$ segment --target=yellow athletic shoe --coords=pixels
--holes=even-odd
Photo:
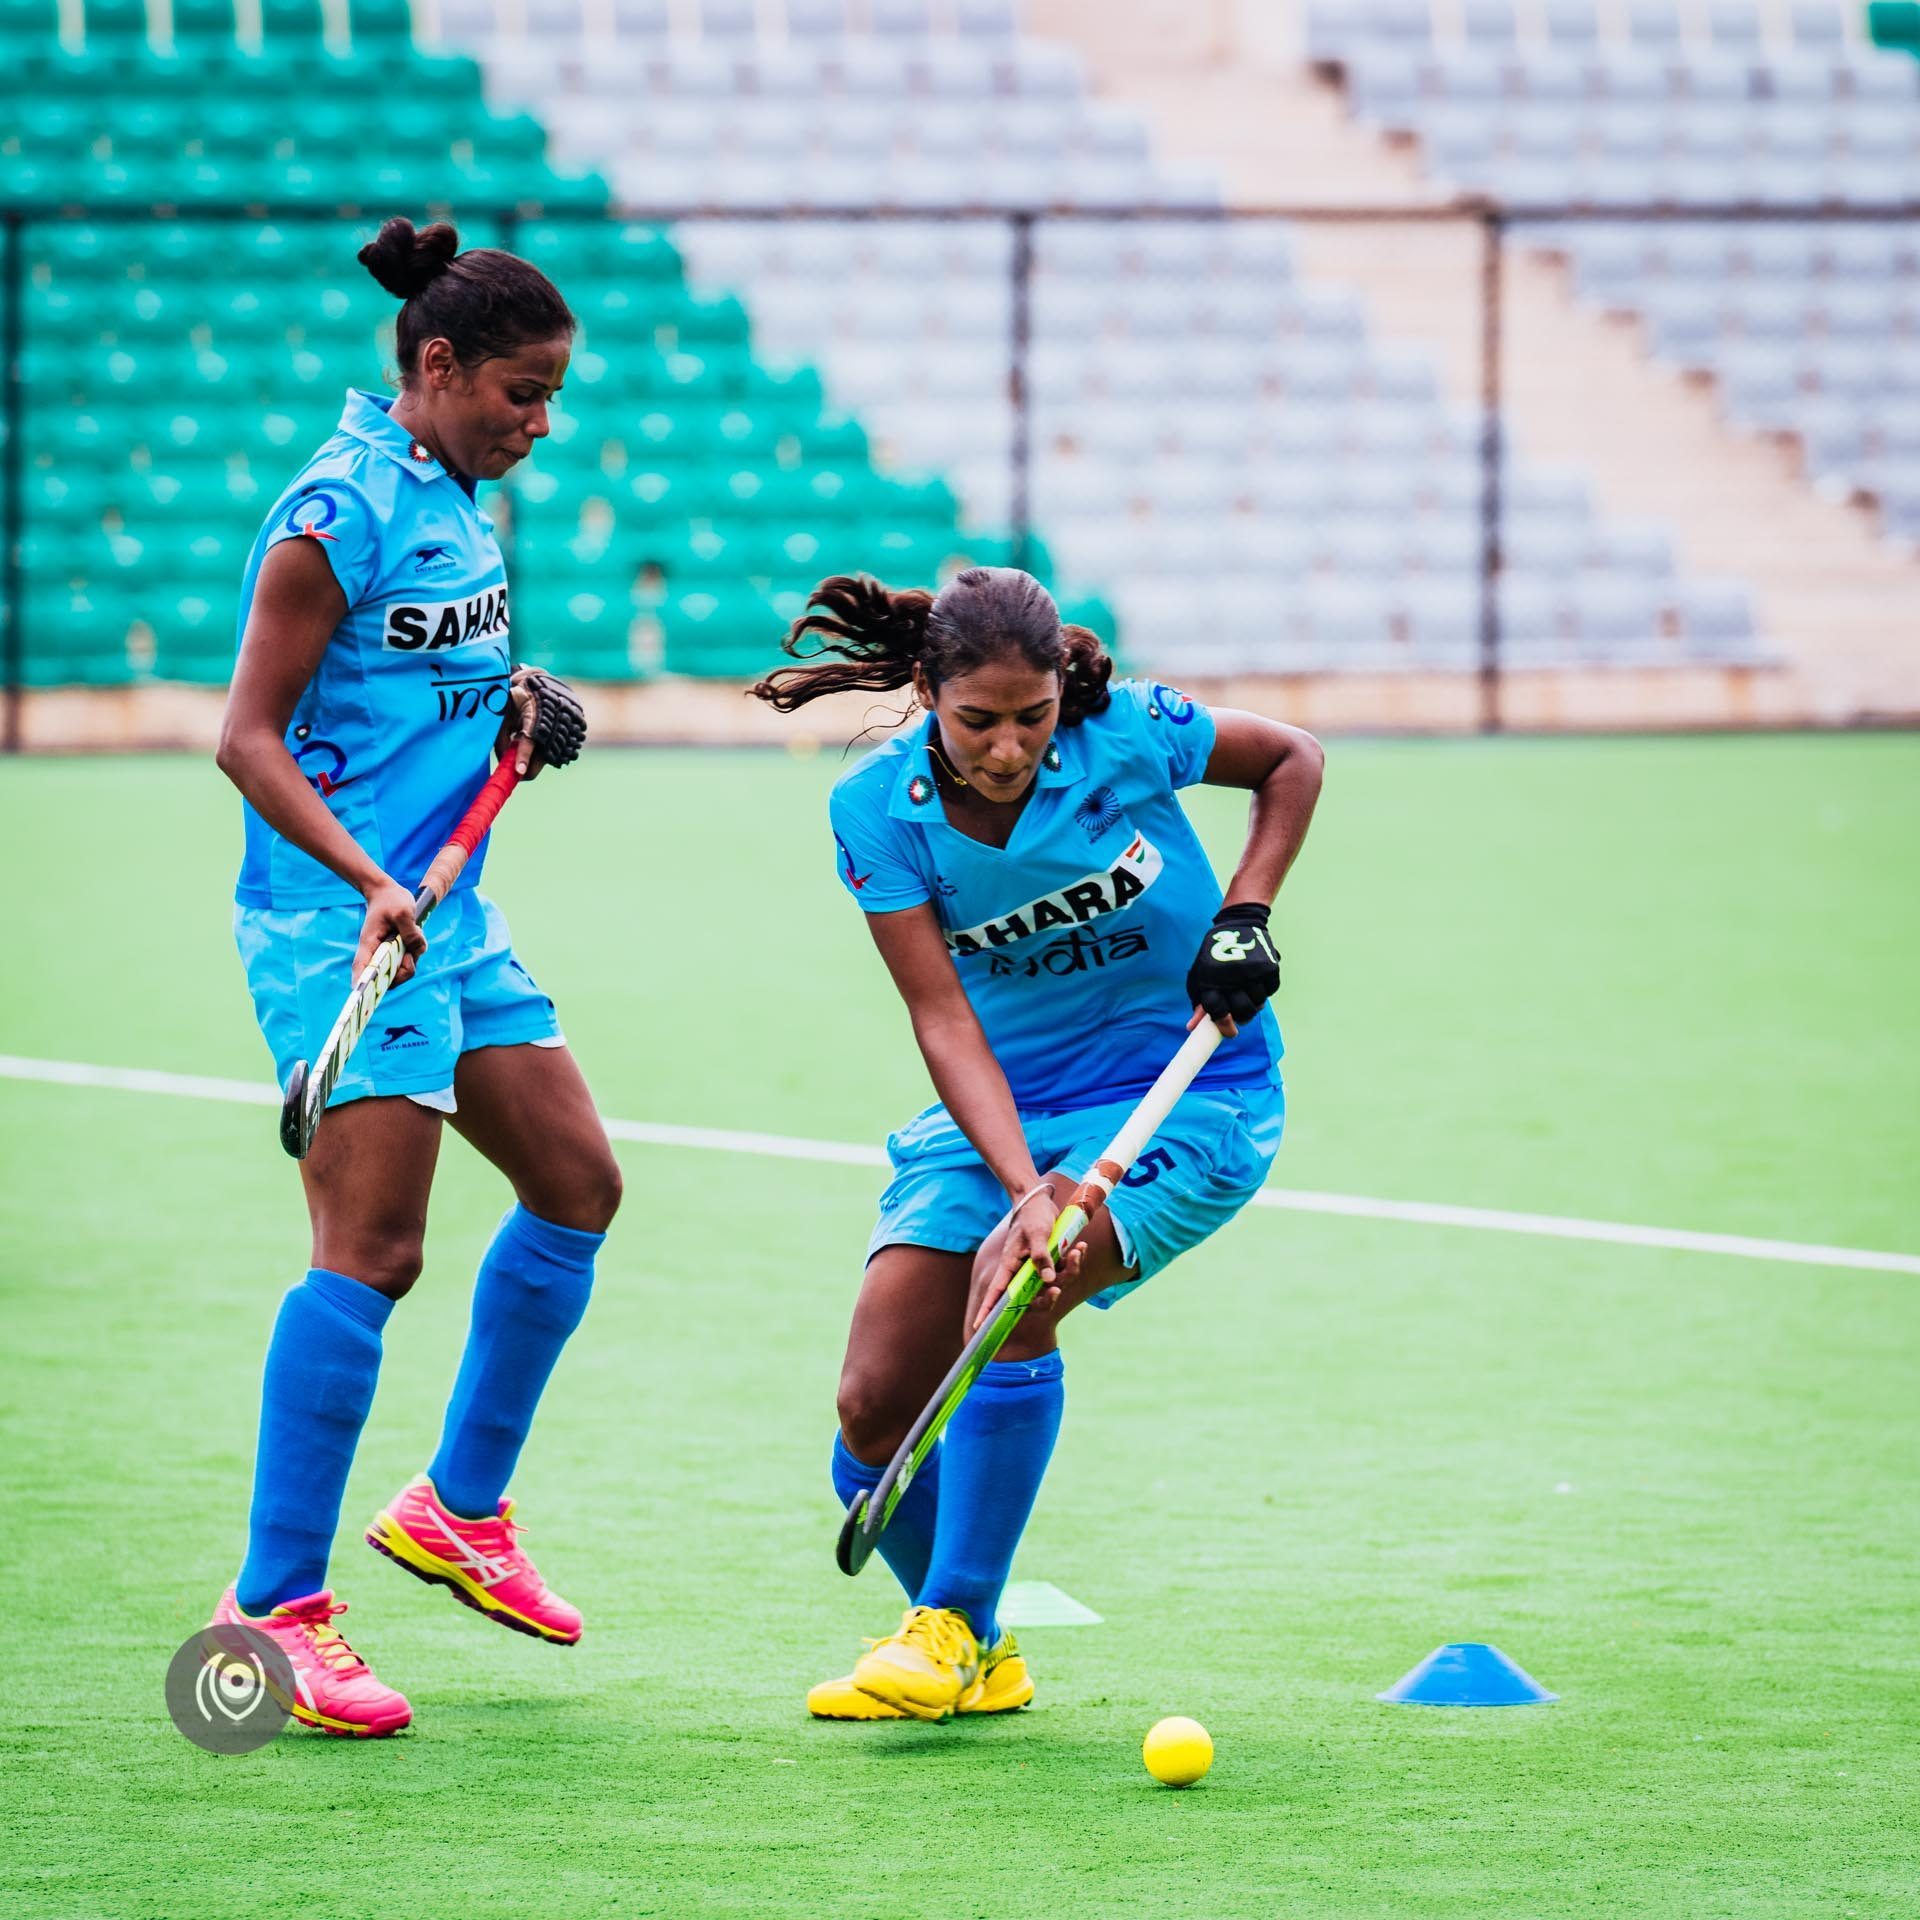
[[[1034,1699],[1035,1686],[1012,1633],[1007,1633],[982,1656],[979,1678],[961,1697],[954,1711],[957,1715],[1007,1712],[1021,1709]],[[899,1720],[914,1717],[858,1689],[851,1675],[818,1683],[807,1694],[807,1709],[813,1717],[850,1721]]]
[[[897,1633],[876,1641],[856,1666],[851,1677],[856,1689],[919,1720],[940,1721],[950,1716],[981,1674],[980,1648],[964,1614],[957,1610],[910,1606]]]

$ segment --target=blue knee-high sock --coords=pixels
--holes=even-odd
[[[266,1357],[247,1554],[235,1588],[241,1610],[258,1617],[278,1604],[322,1589],[349,1469],[374,1394],[382,1352],[382,1331],[395,1302],[349,1276],[316,1267],[285,1294]]]
[[[511,1477],[541,1395],[563,1345],[582,1319],[592,1286],[595,1256],[606,1236],[544,1221],[516,1204],[503,1219],[481,1263],[474,1293],[470,1333],[448,1407],[439,1448],[427,1471],[441,1500],[455,1515],[492,1518]]]
[[[936,1444],[907,1488],[878,1543],[878,1550],[911,1600],[924,1580],[932,1551],[944,1445]],[[858,1491],[875,1487],[885,1469],[867,1465],[851,1453],[841,1435],[836,1433],[832,1458],[832,1483],[844,1509]]]
[[[1064,1406],[1063,1362],[1057,1350],[1028,1361],[995,1362],[986,1367],[948,1425],[944,1440],[946,1456],[931,1563],[916,1598],[919,1604],[965,1611],[983,1648],[998,1639],[997,1605],[1056,1441]]]

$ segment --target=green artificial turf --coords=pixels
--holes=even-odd
[[[825,1472],[834,1376],[878,1175],[871,1170],[636,1146],[587,1331],[563,1359],[516,1488],[540,1565],[589,1615],[582,1646],[558,1651],[497,1631],[358,1545],[359,1526],[431,1449],[501,1183],[456,1142],[444,1154],[421,1286],[396,1316],[333,1570],[356,1642],[416,1705],[409,1735],[368,1746],[291,1733],[244,1759],[200,1754],[165,1719],[164,1666],[230,1577],[241,1548],[260,1357],[277,1296],[305,1265],[303,1210],[268,1109],[0,1080],[0,1284],[8,1499],[0,1549],[8,1641],[0,1732],[0,1914],[25,1916],[974,1916],[1907,1916],[1920,1909],[1915,1423],[1920,1277],[1257,1210],[1117,1312],[1070,1327],[1068,1425],[1018,1570],[1085,1600],[1106,1623],[1023,1634],[1041,1692],[1027,1714],[942,1728],[813,1725],[800,1699],[897,1611],[883,1566],[843,1581]],[[1279,912],[1291,1117],[1276,1184],[1920,1252],[1919,741],[1865,738],[1334,746],[1320,822]],[[831,758],[600,753],[514,802],[489,877],[610,1115],[871,1142],[927,1096],[904,1020],[834,872],[822,807]],[[238,806],[204,763],[126,759],[0,765],[0,1052],[260,1080],[268,1074],[227,932]],[[1563,1697],[1549,1708],[1431,1713],[1372,1699],[1438,1643],[1492,1640]],[[1185,1795],[1147,1780],[1138,1741],[1161,1714],[1194,1714],[1216,1738],[1214,1773]],[[1193,802],[1217,855],[1230,860],[1242,803],[1211,792]]]

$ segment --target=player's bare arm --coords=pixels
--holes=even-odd
[[[1305,840],[1321,790],[1325,756],[1319,741],[1308,731],[1238,709],[1215,709],[1216,741],[1205,772],[1205,785],[1251,790],[1253,796],[1246,845],[1224,893],[1223,906],[1273,902]]]

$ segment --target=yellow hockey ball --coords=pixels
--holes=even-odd
[[[1141,1753],[1148,1772],[1160,1783],[1175,1787],[1187,1787],[1203,1778],[1212,1764],[1214,1748],[1210,1735],[1199,1723],[1188,1717],[1175,1716],[1160,1720],[1146,1735]]]

